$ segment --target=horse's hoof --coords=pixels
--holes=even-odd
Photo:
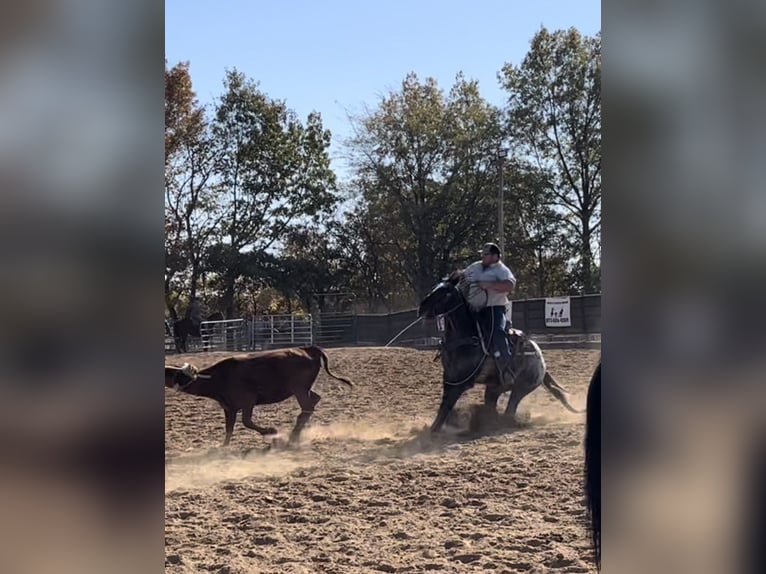
[[[274,428],[270,427],[268,427],[263,429],[263,436],[267,437],[269,436],[276,435],[278,434],[278,430]]]
[[[268,449],[274,449],[283,448],[287,444],[285,440],[281,438],[277,435],[272,435],[266,438],[268,438],[267,446],[268,444]]]

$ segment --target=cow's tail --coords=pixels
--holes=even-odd
[[[546,371],[543,380],[543,386],[557,399],[563,404],[565,408],[571,412],[578,414],[581,414],[585,411],[577,410],[569,403],[566,390],[557,383],[550,373]]]
[[[353,388],[354,384],[348,379],[334,374],[329,370],[329,362],[328,358],[326,354],[321,348],[317,347],[313,347],[320,358],[325,371],[329,376]]]

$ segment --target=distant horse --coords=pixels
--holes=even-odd
[[[590,382],[587,396],[586,411],[585,452],[585,492],[596,564],[599,572],[601,568],[601,361],[599,361]]]
[[[541,351],[537,344],[520,331],[514,330],[507,335],[514,349],[513,369],[516,374],[513,381],[509,381],[503,387],[494,361],[488,351],[494,326],[480,327],[477,313],[473,311],[471,302],[478,296],[483,297],[482,293],[463,295],[464,285],[462,272],[456,272],[438,284],[420,304],[418,312],[420,317],[444,316],[445,324],[444,338],[440,353],[443,370],[443,396],[437,415],[431,427],[431,432],[439,432],[461,395],[476,384],[485,384],[484,406],[485,412],[493,417],[497,417],[497,401],[502,393],[512,391],[504,415],[508,422],[514,422],[518,405],[524,397],[542,385],[571,412],[580,413],[568,401],[565,389],[558,384],[547,370]]]
[[[176,346],[179,353],[184,353],[188,351],[187,340],[189,336],[200,338],[201,336],[200,327],[201,323],[188,316],[173,323],[173,335],[176,342]],[[219,321],[224,320],[223,313],[216,312],[207,317],[206,321]]]

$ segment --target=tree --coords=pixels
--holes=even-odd
[[[219,201],[225,206],[225,225],[221,230],[219,243],[211,254],[211,263],[219,272],[222,280],[224,304],[227,316],[233,316],[236,280],[244,273],[243,262],[249,253],[264,253],[283,240],[290,225],[328,213],[336,203],[334,174],[330,167],[329,153],[330,131],[323,129],[320,114],[310,113],[304,126],[283,102],[271,99],[260,91],[256,83],[235,70],[227,72],[224,82],[225,92],[217,105],[213,130],[219,154],[216,172],[222,195]]]
[[[215,151],[203,107],[198,104],[192,86],[188,62],[182,62],[165,72],[165,235],[166,257],[165,291],[166,305],[172,317],[177,318],[176,305],[179,292],[186,292],[190,301],[196,298],[199,280],[203,269],[203,261],[210,239],[220,220],[220,209],[216,202],[212,182],[213,169],[215,164]],[[177,284],[180,277],[186,286]]]
[[[281,254],[281,272],[278,281],[286,295],[295,297],[301,302],[305,311],[310,312],[315,305],[319,306],[320,311],[325,309],[323,304],[326,296],[347,292],[352,272],[342,247],[338,240],[340,225],[338,221],[333,220],[322,226],[305,226],[295,227],[290,230],[284,249]]]
[[[412,72],[404,80],[400,90],[384,97],[377,109],[358,120],[356,136],[349,142],[359,198],[366,217],[374,221],[376,234],[373,242],[396,261],[396,272],[418,297],[424,296],[438,279],[454,265],[456,254],[468,245],[476,245],[488,238],[487,229],[494,229],[496,186],[496,172],[492,164],[501,136],[499,111],[480,97],[477,83],[458,75],[455,84],[446,96],[431,77],[422,82]]]
[[[543,297],[551,295],[568,293],[570,287],[568,263],[572,255],[563,235],[558,215],[554,208],[555,196],[548,183],[548,178],[534,164],[513,160],[507,164],[505,203],[506,217],[505,225],[508,249],[504,257],[518,278],[515,297]]]
[[[535,162],[542,172],[547,174],[561,221],[569,231],[570,243],[578,255],[578,281],[582,292],[593,292],[597,283],[593,244],[599,241],[601,221],[600,207],[601,197],[601,41],[600,34],[594,37],[584,37],[575,29],[551,32],[543,28],[532,38],[530,50],[519,67],[507,63],[499,75],[500,82],[509,93],[507,116],[509,136],[519,144],[521,153]]]
[[[346,214],[341,223],[337,225],[335,238],[344,257],[344,266],[348,269],[350,290],[363,295],[369,312],[377,312],[384,309],[390,313],[395,297],[402,294],[401,269],[394,252],[386,243],[386,232],[384,220],[380,218],[366,205],[360,204],[351,212]]]

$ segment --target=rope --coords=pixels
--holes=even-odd
[[[409,325],[406,327],[401,331],[390,341],[383,347],[385,348],[389,347],[393,342],[399,338],[402,334],[408,330],[422,319],[422,317],[419,317]]]
[[[489,354],[484,341],[478,321],[476,320],[476,326],[478,335],[483,351],[481,359],[470,375],[458,382],[444,380],[444,384],[450,386],[460,386],[464,384],[475,376],[483,365],[486,359]],[[491,318],[490,341],[494,331],[494,314],[491,314]],[[462,303],[450,311],[450,313],[464,304]]]

